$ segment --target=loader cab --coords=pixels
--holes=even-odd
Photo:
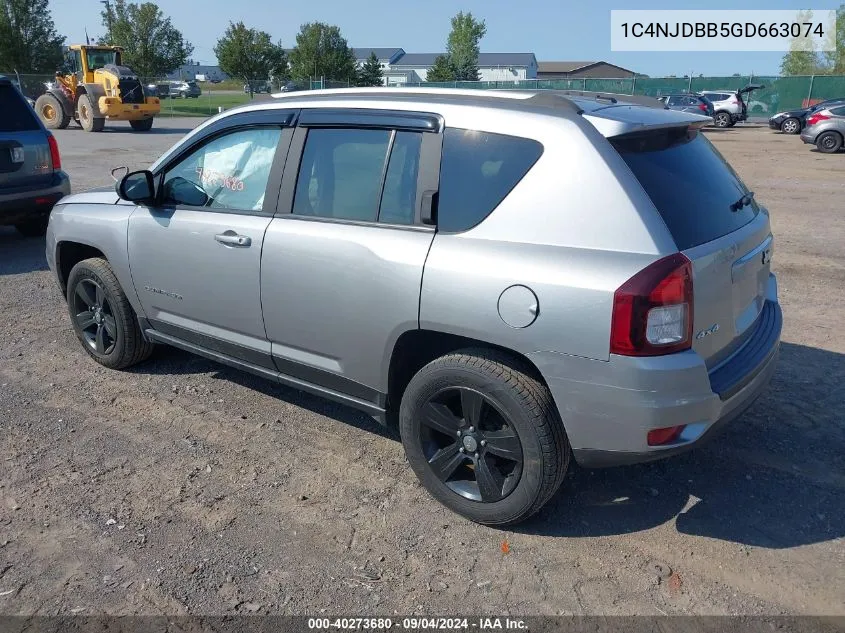
[[[62,68],[57,74],[64,75],[75,75],[79,83],[85,82],[85,78],[83,68],[81,51],[78,49],[68,49],[65,53]]]
[[[101,69],[108,65],[122,65],[121,50],[111,47],[85,46],[74,46],[66,51],[64,62],[66,74],[75,74],[79,83],[94,83],[94,71]]]

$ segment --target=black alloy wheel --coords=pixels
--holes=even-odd
[[[117,324],[113,307],[105,291],[98,281],[92,278],[83,278],[77,283],[73,297],[73,312],[76,323],[82,333],[87,345],[98,354],[103,355],[110,354],[114,349],[117,339]]]
[[[424,406],[420,420],[420,440],[429,466],[437,477],[454,492],[468,499],[490,503],[502,500],[514,490],[522,473],[523,453],[517,433],[504,416],[486,396],[468,387],[450,387],[434,395]]]

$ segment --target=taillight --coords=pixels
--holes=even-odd
[[[809,117],[807,121],[807,126],[814,125],[821,121],[827,120],[832,117],[822,114],[814,114]]]
[[[706,105],[704,104],[699,104],[698,107],[701,111],[707,112],[708,109]]]
[[[56,140],[53,135],[48,133],[48,140],[51,156],[53,170],[57,170],[61,169],[61,160],[58,145]]]
[[[679,252],[652,263],[624,283],[614,294],[610,346],[610,353],[628,356],[654,356],[690,349],[692,341],[693,295],[692,265],[688,258]]]

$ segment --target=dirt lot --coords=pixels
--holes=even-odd
[[[708,133],[770,210],[776,235],[775,263],[786,320],[780,365],[770,391],[724,435],[694,453],[656,464],[601,471],[572,470],[556,498],[533,520],[514,531],[497,531],[465,522],[430,499],[407,468],[400,443],[364,415],[173,350],[159,349],[152,361],[125,373],[111,372],[91,362],[72,334],[63,302],[44,260],[43,241],[0,230],[0,613],[220,614],[224,613],[371,614],[663,614],[845,614],[845,336],[845,154],[826,156],[812,151],[797,139],[750,127]],[[195,123],[189,120],[162,122],[155,134],[60,132],[59,142],[76,190],[109,183],[108,168],[123,163],[144,167]]]

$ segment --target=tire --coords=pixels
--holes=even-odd
[[[135,120],[130,120],[129,122],[131,126],[134,131],[149,131],[153,126],[153,118],[147,118],[149,119]]]
[[[101,258],[90,258],[75,264],[69,275],[67,289],[67,305],[73,328],[85,351],[98,363],[112,369],[124,369],[146,360],[152,353],[154,345],[143,338],[136,315],[111,268],[107,261]]]
[[[465,349],[437,359],[422,368],[411,380],[401,400],[399,425],[402,440],[409,463],[422,484],[432,496],[453,511],[475,522],[496,527],[519,523],[537,512],[554,494],[562,482],[570,460],[570,449],[558,411],[547,388],[529,374],[529,369],[505,354],[483,349]],[[483,473],[489,485],[481,486],[476,473]],[[440,474],[436,473],[433,464],[441,465]]]
[[[46,233],[49,221],[49,215],[25,221],[15,224],[15,227],[20,234],[26,237],[40,237],[45,235]]]
[[[833,131],[828,131],[820,134],[816,139],[815,143],[818,150],[823,153],[833,154],[839,151],[843,145],[843,138],[841,134]]]
[[[717,112],[714,116],[714,125],[719,128],[726,128],[732,126],[732,118],[729,113],[725,112]]]
[[[105,119],[100,117],[95,116],[96,111],[88,94],[84,94],[79,97],[77,106],[80,124],[85,131],[92,132],[98,132],[102,131],[104,127]]]
[[[791,117],[782,122],[780,127],[781,131],[786,134],[797,134],[801,132],[801,125],[800,120],[794,117]]]
[[[48,92],[38,97],[35,103],[35,111],[47,129],[63,129],[67,128],[70,122],[71,118],[64,110],[62,105],[58,98]]]

